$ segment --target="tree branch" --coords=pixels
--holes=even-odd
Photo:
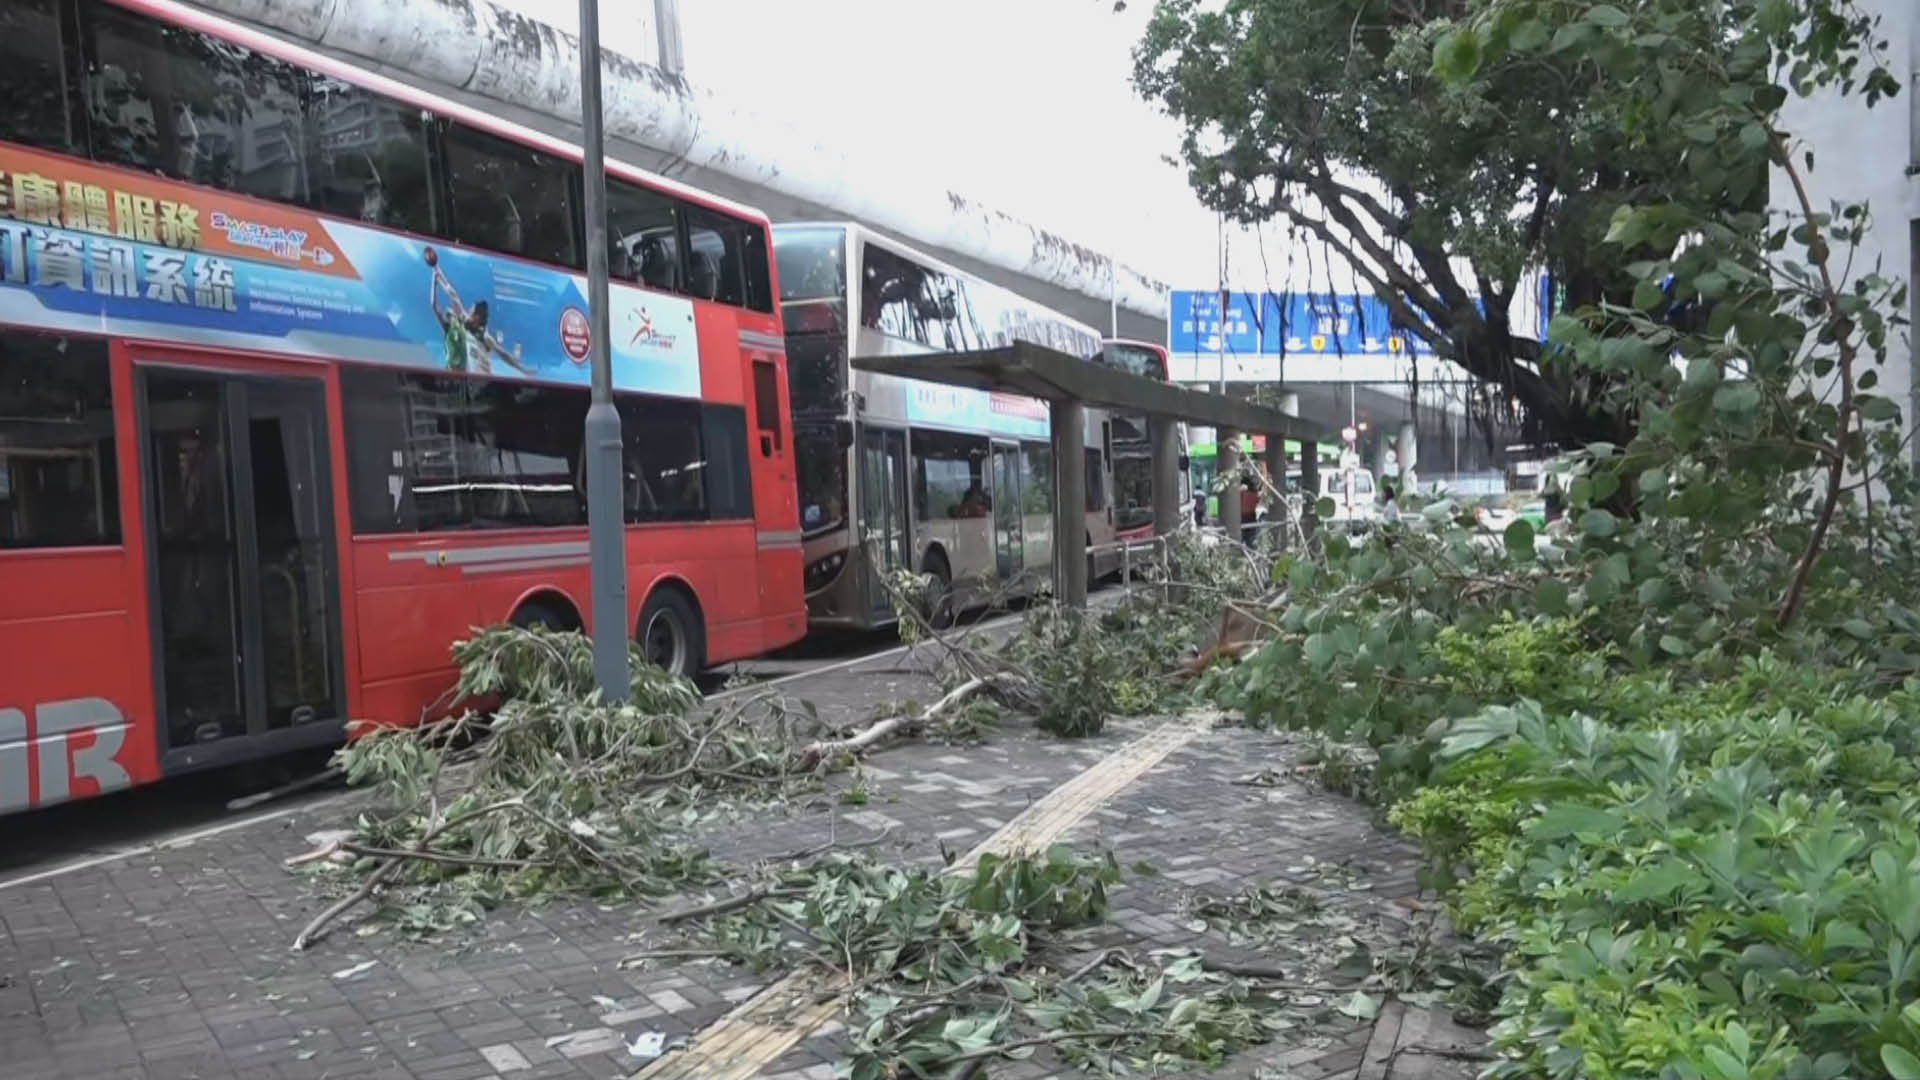
[[[1823,300],[1838,353],[1838,378],[1841,394],[1834,445],[1842,452],[1829,461],[1827,489],[1814,528],[1797,563],[1791,583],[1776,614],[1776,625],[1783,629],[1790,624],[1802,606],[1808,580],[1823,547],[1839,502],[1846,461],[1845,454],[1853,412],[1855,391],[1853,373],[1855,358],[1851,319],[1843,311],[1841,299],[1830,269],[1830,256],[1808,192],[1783,137],[1776,131],[1770,131],[1770,141],[1777,159],[1790,180],[1808,233],[1809,259],[1819,268]]]

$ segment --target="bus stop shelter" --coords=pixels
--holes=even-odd
[[[1273,408],[1158,381],[1094,363],[1036,344],[1020,342],[990,350],[851,358],[856,369],[946,385],[1021,395],[1048,403],[1053,462],[1078,461],[1085,436],[1085,410],[1089,407],[1148,417],[1152,444],[1151,482],[1155,535],[1165,535],[1177,529],[1187,508],[1179,500],[1177,423],[1209,424],[1219,430],[1222,476],[1236,470],[1239,433],[1265,435],[1269,474],[1282,483],[1286,474],[1284,442],[1291,439],[1302,443],[1302,487],[1310,493],[1319,491],[1317,445],[1334,438],[1325,426]],[[1052,512],[1054,537],[1084,536],[1085,477],[1083,470],[1056,466]],[[1086,604],[1087,582],[1085,552],[1057,542],[1054,547],[1055,588],[1061,601],[1077,608]],[[1230,537],[1237,534],[1240,523],[1240,500],[1221,499],[1220,518]]]

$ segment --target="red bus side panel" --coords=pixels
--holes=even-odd
[[[0,681],[0,812],[50,805],[151,781],[158,774],[145,627],[126,599],[141,588],[133,561],[122,548],[102,548],[43,553],[11,553],[0,561],[0,595],[6,598],[0,625],[0,657],[6,671]]]

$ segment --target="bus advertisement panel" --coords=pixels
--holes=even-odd
[[[964,430],[975,430],[1010,438],[1047,439],[1050,431],[1049,413],[1044,402],[1011,394],[912,381],[906,388],[906,418],[910,423]]]
[[[138,177],[72,159],[0,144],[0,244],[0,319],[57,331],[162,337],[174,341],[478,374],[516,375],[583,386],[589,383],[590,332],[585,277],[538,264],[521,263],[155,178]],[[692,302],[616,284],[611,289],[613,382],[620,389],[687,398],[700,397],[701,375]]]

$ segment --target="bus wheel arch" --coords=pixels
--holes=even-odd
[[[516,602],[508,621],[511,626],[524,629],[539,625],[555,631],[583,631],[585,624],[578,608],[568,596],[558,590],[550,588],[538,588],[529,591]]]
[[[704,614],[694,590],[682,579],[667,576],[654,583],[649,590],[634,627],[635,638],[647,660],[675,675],[691,679],[699,675],[705,666],[706,647]]]

